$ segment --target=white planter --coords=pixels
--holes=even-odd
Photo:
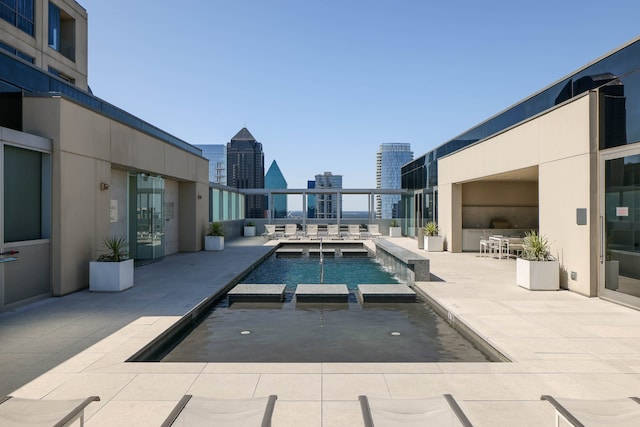
[[[99,292],[120,292],[133,286],[134,282],[134,262],[132,258],[128,260],[119,262],[98,262],[96,261],[90,262],[90,291]]]
[[[619,260],[611,260],[609,261],[605,261],[605,288],[613,290],[618,290],[619,272]]]
[[[224,237],[222,236],[205,236],[205,250],[208,251],[220,251],[224,249]]]
[[[247,237],[255,237],[256,233],[256,227],[254,226],[244,226],[244,236]]]
[[[389,227],[389,236],[392,237],[402,237],[401,227]]]
[[[443,250],[444,236],[424,236],[424,250],[431,252],[442,252]]]
[[[559,290],[559,261],[528,261],[518,257],[516,267],[516,280],[518,285],[530,290]]]

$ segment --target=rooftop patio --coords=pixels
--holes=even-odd
[[[475,253],[421,253],[429,258],[433,282],[417,282],[417,287],[442,306],[450,321],[464,324],[510,359],[512,363],[415,363],[360,364],[326,363],[294,364],[174,363],[128,363],[124,361],[209,295],[219,289],[273,248],[260,237],[229,240],[223,252],[182,253],[135,270],[135,287],[118,294],[79,292],[60,298],[50,298],[0,313],[0,394],[40,399],[60,399],[99,395],[101,400],[86,407],[86,422],[88,427],[121,425],[158,426],[184,394],[229,398],[278,394],[273,420],[273,426],[362,426],[358,395],[389,397],[414,397],[451,393],[475,426],[531,426],[552,425],[554,410],[548,402],[539,400],[542,394],[579,398],[606,399],[640,395],[640,312],[622,306],[568,292],[531,292],[516,286],[514,260],[482,258]],[[412,251],[418,251],[415,239],[392,238],[394,243]]]

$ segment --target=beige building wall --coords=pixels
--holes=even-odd
[[[101,115],[64,98],[25,97],[23,105],[24,131],[51,138],[53,142],[52,191],[52,295],[62,295],[88,287],[88,264],[103,251],[102,239],[113,231],[110,215],[110,199],[121,200],[126,191],[126,177],[122,176],[130,171],[159,175],[169,182],[170,197],[179,201],[176,207],[180,224],[168,228],[174,232],[179,228],[180,236],[170,236],[170,241],[179,240],[177,251],[196,251],[202,249],[203,231],[208,219],[207,201],[196,198],[196,194],[208,195],[208,163],[206,159],[189,153]],[[121,217],[126,221],[126,207],[123,213],[119,205],[119,217],[115,229],[126,227],[126,222],[120,223]],[[101,190],[101,183],[109,184],[109,190]],[[189,197],[182,194],[184,187],[189,188]],[[183,229],[189,231],[183,236]]]
[[[562,268],[561,285],[584,295],[595,296],[597,280],[595,270],[597,252],[595,247],[597,204],[595,198],[595,182],[597,174],[596,151],[597,131],[589,123],[596,123],[596,93],[588,93],[478,144],[438,160],[438,177],[439,207],[438,220],[441,231],[449,242],[449,251],[461,252],[461,236],[462,184],[525,168],[538,167],[539,230],[550,241],[553,255],[558,256]],[[589,225],[576,225],[576,212],[577,208],[587,208]],[[576,280],[570,280],[570,272],[576,272]]]
[[[88,90],[88,34],[87,13],[85,9],[73,0],[35,0],[34,4],[35,8],[34,35],[33,37],[7,22],[0,19],[0,29],[3,33],[2,38],[3,42],[35,58],[34,65],[46,71],[52,67],[74,80],[75,85],[84,90]],[[60,9],[65,11],[75,22],[75,60],[71,60],[52,48],[48,44],[48,9],[49,1],[57,5]]]

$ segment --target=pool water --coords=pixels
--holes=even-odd
[[[285,301],[280,303],[237,302],[229,305],[227,297],[220,300],[209,315],[173,349],[163,358],[163,362],[422,362],[488,362],[488,358],[452,328],[423,301],[412,303],[368,303],[361,305],[352,294],[358,284],[372,284],[399,283],[392,275],[371,259],[349,258],[325,258],[324,282],[346,284],[351,289],[349,303],[296,303],[293,293],[298,283],[319,283],[320,265],[318,258],[277,258],[273,255],[243,279],[241,283],[285,283],[287,287]]]

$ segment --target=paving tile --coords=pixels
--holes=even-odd
[[[119,401],[111,400],[85,420],[87,426],[96,427],[156,427],[162,424],[177,402],[167,401]]]
[[[317,374],[261,374],[255,393],[255,396],[277,394],[279,399],[294,401],[307,401],[311,400],[320,401],[322,396],[322,382],[321,375]]]
[[[261,394],[255,394],[260,375],[256,373],[249,374],[199,374],[188,390],[187,394],[225,399],[246,398],[261,396],[276,393],[268,392]]]
[[[136,400],[178,400],[184,395],[194,382],[197,376],[196,374],[162,374],[152,373],[150,374],[138,374],[119,391],[113,398],[113,400],[121,401]]]
[[[356,400],[359,395],[367,395],[384,396],[388,395],[388,390],[384,374],[350,374],[343,373],[339,374],[324,374],[322,380],[322,399],[331,401],[350,400]]]
[[[274,409],[272,421],[273,427],[327,427],[323,422],[323,414],[321,401],[290,401],[282,399],[279,396]],[[344,424],[342,427],[348,426],[350,424]]]

